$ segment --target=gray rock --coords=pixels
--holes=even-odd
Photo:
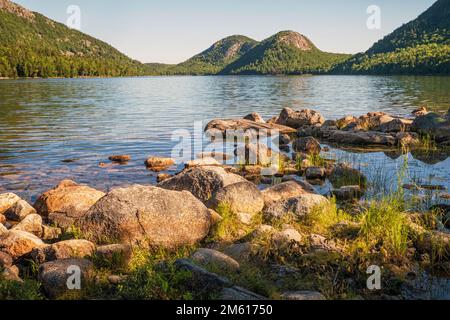
[[[178,259],[175,263],[177,270],[189,272],[191,276],[188,281],[193,288],[197,288],[206,292],[213,291],[219,291],[226,287],[231,287],[232,285],[229,279],[210,272],[195,264],[191,261],[186,259]]]
[[[80,293],[80,289],[75,289],[71,290],[67,285],[72,283],[69,278],[77,270],[81,271],[80,275],[81,277],[81,289],[85,288],[92,276],[93,272],[93,264],[89,260],[81,259],[64,259],[45,263],[40,266],[38,272],[38,278],[41,283],[45,293],[50,298],[58,298],[65,294],[72,293],[76,295]]]
[[[294,141],[292,146],[294,151],[298,152],[302,152],[307,154],[310,155],[316,155],[320,154],[321,150],[321,146],[319,141],[313,137],[309,136],[310,137],[299,138]]]
[[[326,300],[326,299],[321,293],[312,291],[289,291],[291,292],[286,292],[282,294],[281,293],[281,298],[285,300],[300,300],[298,301],[307,300],[317,301],[322,300]]]
[[[263,212],[266,219],[270,220],[282,218],[290,214],[294,215],[294,217],[303,217],[309,214],[314,208],[329,202],[328,199],[320,195],[314,194],[305,194],[297,197],[272,203],[265,208]]]
[[[191,257],[191,259],[198,264],[202,266],[206,266],[211,265],[227,271],[235,271],[239,270],[240,266],[238,262],[224,253],[215,250],[204,248],[199,248]]]
[[[424,135],[428,135],[433,138],[438,142],[444,142],[450,140],[450,120],[435,113],[429,113],[422,116],[417,117],[414,121],[411,127],[411,131]]]
[[[277,123],[279,124],[297,129],[306,126],[312,126],[317,124],[322,125],[325,121],[321,114],[313,110],[307,109],[299,111],[295,111],[289,108],[284,108],[281,112]]]
[[[346,201],[356,199],[358,199],[362,197],[363,193],[362,189],[357,185],[353,186],[342,186],[341,188],[332,190],[332,194],[336,197],[337,200]]]
[[[266,206],[273,202],[275,202],[292,198],[299,196],[303,194],[314,193],[314,189],[309,183],[293,181],[288,181],[274,186],[269,188],[262,191],[262,193],[264,200]]]
[[[253,253],[253,246],[250,242],[247,242],[243,243],[239,243],[233,244],[229,246],[224,249],[224,252],[238,261],[248,261],[251,257]]]
[[[267,300],[266,298],[253,292],[237,286],[234,286],[230,288],[224,288],[221,292],[219,298],[219,300],[230,301],[250,301]]]
[[[196,198],[190,193],[185,191],[181,192],[168,190],[155,187],[135,185],[130,187],[114,189],[94,205],[76,224],[87,239],[91,240],[98,244],[123,243],[160,246],[167,248],[174,248],[187,245],[193,245],[205,238],[209,231],[211,223],[211,218],[208,209]]]
[[[25,201],[23,200],[19,200],[8,209],[4,214],[6,218],[12,221],[16,221],[19,222],[29,215],[34,214],[36,214],[36,210],[29,204]]]
[[[308,180],[325,179],[326,171],[324,167],[307,167],[305,171],[305,176]]]
[[[235,183],[248,181],[238,175],[226,172],[222,167],[198,167],[186,170],[179,174],[158,184],[158,187],[170,190],[183,191],[183,190],[191,192],[195,197],[199,199],[205,204],[212,196],[215,193],[222,188]]]
[[[264,199],[260,190],[256,186],[256,185],[250,182],[241,182],[229,185],[217,191],[208,203],[208,206],[216,210],[220,204],[228,204],[234,213],[244,213],[253,216],[261,212],[264,206]]]

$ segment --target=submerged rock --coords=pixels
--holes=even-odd
[[[171,158],[155,157],[150,157],[144,162],[148,169],[149,169],[157,172],[165,170],[170,167],[174,165],[175,165],[175,160]]]
[[[127,162],[131,161],[131,156],[129,155],[113,155],[108,158],[110,161],[123,164],[123,163],[127,163]]]
[[[49,222],[57,225],[63,228],[68,228],[72,226],[75,220],[83,216],[89,209],[94,204],[106,194],[91,187],[80,185],[70,180],[64,180],[53,189],[44,193],[44,194],[39,197],[34,206],[38,213],[43,216],[48,218]]]
[[[161,246],[167,248],[173,248],[185,245],[194,245],[208,234],[211,222],[210,214],[207,208],[189,192],[172,191],[159,188],[136,185],[130,187],[114,189],[94,205],[76,224],[87,238],[98,244],[106,244],[111,242]]]
[[[183,190],[191,192],[196,198],[200,199],[203,203],[207,203],[216,192],[229,185],[240,182],[246,182],[247,180],[238,175],[226,172],[222,167],[198,167],[183,171],[177,175],[158,184],[158,187],[170,190],[183,191]]]
[[[299,111],[295,111],[289,108],[284,108],[281,112],[277,123],[286,126],[298,129],[304,126],[309,126],[320,125],[324,123],[325,121],[321,114],[313,110],[306,109]]]

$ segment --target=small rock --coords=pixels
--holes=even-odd
[[[299,152],[303,152],[307,154],[308,155],[316,155],[320,154],[321,150],[321,146],[319,141],[313,137],[306,137],[304,138],[299,138],[294,141],[292,146],[294,151]]]
[[[305,172],[305,177],[309,180],[314,180],[318,179],[319,180],[325,179],[326,171],[324,167],[308,167]]]
[[[326,300],[326,299],[322,294],[318,292],[308,291],[292,291],[290,292],[286,292],[281,295],[281,298],[285,300],[297,300],[299,301],[303,300],[310,301],[315,301]]]
[[[359,119],[353,116],[347,116],[345,117],[340,119],[336,121],[336,127],[340,129],[344,129],[344,130],[350,126],[351,125],[356,125]]]
[[[360,199],[363,194],[362,190],[361,190],[360,186],[356,185],[357,186],[344,186],[338,189],[333,189],[331,193],[335,196],[337,200],[346,201],[356,199]]]
[[[212,265],[228,271],[235,271],[239,270],[240,266],[238,262],[224,253],[211,249],[201,248],[196,251],[191,257],[193,261],[203,266]]]
[[[155,157],[149,157],[145,162],[147,168],[157,171],[163,171],[164,169],[172,166],[175,165],[175,160],[171,158]]]
[[[8,254],[0,251],[0,270],[2,266],[3,267],[11,267],[13,263],[13,261],[12,257]]]
[[[70,290],[67,285],[69,278],[73,275],[75,271],[81,271],[81,288],[85,287],[92,276],[93,272],[93,264],[89,260],[81,259],[64,259],[45,263],[40,266],[38,272],[38,278],[42,285],[42,287],[49,298],[58,298],[67,293],[82,294],[79,289]]]
[[[131,246],[126,244],[115,244],[111,245],[107,245],[98,247],[95,256],[103,261],[107,266],[116,270],[127,270],[128,267],[132,259],[133,255],[133,251]]]
[[[19,200],[7,210],[4,214],[6,218],[12,221],[16,221],[19,222],[29,215],[34,214],[36,214],[36,210],[29,204],[25,201],[23,200]]]
[[[214,158],[209,158],[205,157],[205,158],[198,159],[189,161],[185,163],[185,168],[189,169],[189,168],[205,166],[221,166],[222,164]]]
[[[3,214],[11,207],[17,202],[21,200],[18,196],[12,193],[6,193],[4,194],[0,194],[0,214]]]
[[[53,240],[57,239],[62,235],[62,231],[60,228],[43,225],[42,228],[42,233],[41,238],[44,240]]]
[[[8,281],[23,282],[19,275],[19,270],[17,266],[6,266],[0,274],[0,278],[4,278],[3,279]]]
[[[113,155],[108,158],[110,161],[123,164],[129,162],[131,160],[131,156],[129,155]]]
[[[244,242],[246,243],[241,243],[233,244],[225,248],[224,251],[226,254],[232,257],[238,261],[248,261],[252,255],[253,253],[253,247],[251,243],[249,242]]]
[[[217,224],[218,223],[223,220],[222,216],[218,213],[215,211],[211,209],[208,209],[209,212],[211,217],[211,225],[213,226]]]
[[[419,108],[414,110],[412,113],[415,117],[423,116],[429,113],[428,112],[427,107],[423,106]]]
[[[261,115],[255,112],[252,113],[244,117],[243,119],[253,121],[259,123],[266,123],[264,119],[263,119]]]
[[[157,183],[159,183],[169,179],[173,177],[171,174],[158,174],[157,177]]]
[[[287,134],[283,134],[279,136],[279,146],[285,146],[289,145],[291,141],[291,137]]]
[[[113,285],[118,285],[124,282],[127,278],[126,276],[113,275],[109,275],[111,276],[108,276],[108,282]]]
[[[276,243],[277,243],[279,247],[282,247],[288,245],[292,243],[296,243],[298,244],[302,243],[303,238],[301,234],[296,230],[291,228],[289,228],[282,231],[274,233],[272,237],[272,240]]]
[[[335,244],[333,241],[328,240],[324,237],[320,235],[316,234],[311,234],[308,239],[310,245],[310,249],[314,252],[334,252],[339,251],[339,249]]]
[[[28,232],[38,237],[41,237],[43,232],[42,219],[43,218],[39,215],[35,214],[30,214],[25,217],[21,222],[13,227],[12,230],[18,230]]]

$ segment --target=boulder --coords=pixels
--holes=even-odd
[[[39,268],[38,273],[38,278],[42,285],[42,287],[47,296],[54,299],[70,293],[76,295],[80,294],[82,289],[86,287],[93,274],[93,264],[89,260],[83,259],[63,259],[42,264]],[[80,270],[80,287],[71,287],[67,284],[76,285],[76,281],[71,281],[74,275]]]
[[[217,267],[226,271],[238,271],[240,267],[239,263],[235,260],[227,255],[221,252],[214,250],[205,248],[201,248],[192,254],[191,259],[198,264],[202,266],[210,266]]]
[[[243,119],[253,121],[259,123],[266,123],[264,119],[263,119],[261,115],[256,112],[254,112],[244,117]]]
[[[353,116],[347,116],[338,120],[337,120],[335,125],[337,128],[345,130],[346,129],[351,125],[356,126],[358,120],[359,119]]]
[[[185,163],[185,168],[190,168],[202,166],[218,166],[222,165],[221,163],[214,158],[210,157],[205,157],[203,158],[189,161]]]
[[[438,142],[444,142],[450,140],[450,120],[435,113],[429,113],[425,115],[417,117],[414,121],[411,127],[411,131],[415,132],[422,135],[427,135],[433,138]]]
[[[196,197],[205,203],[212,197],[212,195],[222,188],[235,183],[247,181],[244,178],[238,175],[226,172],[222,167],[198,167],[186,170],[179,174],[158,184],[158,187],[170,190],[182,191],[185,190],[191,192]]]
[[[42,218],[40,215],[34,214],[30,214],[25,217],[21,222],[13,227],[12,230],[18,230],[28,232],[38,237],[41,237],[43,232]]]
[[[22,199],[13,193],[3,193],[5,194],[0,194],[0,215],[4,214],[5,212],[17,202]]]
[[[204,205],[190,193],[185,191],[181,192],[168,190],[149,186],[134,185],[126,188],[119,188],[113,190],[95,204],[76,224],[87,238],[98,244],[117,243],[124,243],[162,246],[166,248],[173,248],[186,245],[193,245],[204,238],[209,232],[211,221],[210,213]]]
[[[266,206],[271,203],[296,197],[301,195],[310,193],[314,193],[314,189],[309,183],[293,181],[289,181],[274,186],[269,188],[262,191],[263,198]]]
[[[409,132],[398,132],[396,135],[397,143],[399,146],[404,147],[412,147],[420,144],[420,141],[419,136],[417,133]]]
[[[316,207],[325,204],[329,202],[327,198],[317,194],[304,194],[297,197],[279,201],[272,203],[265,208],[263,212],[264,216],[269,220],[278,219],[282,218],[292,213],[297,218],[306,216]]]
[[[305,176],[308,180],[325,179],[326,171],[324,167],[307,167],[305,171]]]
[[[33,260],[40,263],[57,260],[72,258],[85,258],[90,257],[94,254],[95,250],[95,246],[92,242],[85,240],[65,240],[67,241],[62,241],[43,247],[34,249],[31,253]]]
[[[127,270],[132,259],[133,255],[133,250],[131,246],[126,244],[113,244],[111,245],[106,245],[98,247],[95,256],[98,260],[99,259],[101,264],[106,266],[115,270]]]
[[[295,133],[294,129],[288,126],[284,126],[273,122],[269,123],[259,123],[254,121],[243,119],[216,119],[209,122],[205,128],[205,131],[208,135],[216,137],[220,136],[224,137],[231,133],[240,131],[249,134],[260,132],[264,133],[265,135],[269,135],[278,132],[284,134]]]
[[[380,127],[394,120],[394,117],[391,116],[383,112],[371,112],[365,115],[364,115],[359,118],[355,128],[353,129],[355,130],[372,131],[370,130],[378,131]]]
[[[327,133],[326,140],[333,142],[342,144],[370,146],[371,145],[396,146],[397,141],[393,135],[385,133],[372,131],[355,131],[357,132],[351,131],[335,130]]]
[[[401,132],[405,132],[409,131],[413,121],[413,120],[408,119],[396,118],[388,122],[382,124],[376,128],[374,130],[388,133],[386,132],[392,132],[396,133]]]
[[[321,293],[312,291],[290,291],[282,294],[281,293],[281,298],[284,300],[309,301],[317,301],[326,300],[326,299]]]
[[[25,201],[23,200],[19,200],[8,209],[4,214],[8,220],[20,222],[21,221],[27,216],[32,214],[36,214],[36,210],[29,204]]]
[[[19,275],[19,271],[18,267],[14,265],[15,266],[10,266],[4,267],[4,269],[2,271],[0,267],[0,278],[6,280],[6,281],[23,282]]]
[[[24,231],[16,230],[10,230],[0,236],[0,251],[4,252],[8,254],[15,260],[25,255],[30,253],[33,249],[38,248],[45,246],[41,239],[30,233]]]
[[[131,156],[129,155],[113,155],[108,158],[110,161],[122,164],[125,163],[129,162],[131,160]]]
[[[303,138],[300,138],[296,139],[293,143],[293,150],[297,152],[301,152],[305,153],[309,155],[319,155],[321,151],[321,146],[319,141],[313,137],[307,137]]]
[[[53,189],[44,193],[44,194],[39,197],[34,206],[38,213],[43,216],[48,218],[49,222],[64,228],[68,228],[72,226],[75,220],[79,218],[85,214],[89,208],[106,194],[90,187],[81,185],[69,180],[64,180]]]
[[[297,129],[306,126],[322,125],[325,121],[321,114],[313,110],[306,109],[299,111],[295,111],[289,108],[284,108],[281,112],[277,123],[279,124]]]
[[[0,235],[1,235],[7,232],[8,230],[1,222],[0,224]]]
[[[162,171],[174,165],[175,165],[175,160],[171,158],[157,157],[150,157],[145,161],[145,166],[146,164],[147,168],[153,171]]]
[[[222,204],[228,204],[234,213],[244,213],[253,216],[261,212],[264,206],[264,199],[260,190],[252,182],[239,182],[225,187],[217,191],[208,203],[208,207],[215,209]]]
[[[343,186],[338,189],[334,189],[333,188],[332,193],[336,198],[338,200],[343,201],[347,201],[361,198],[363,194],[363,192],[360,186],[359,185],[355,185],[353,186]]]

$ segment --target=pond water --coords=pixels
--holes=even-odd
[[[278,115],[282,108],[289,107],[296,109],[309,108],[319,111],[328,119],[336,119],[346,115],[360,115],[373,111],[382,111],[397,115],[408,116],[415,107],[427,105],[429,109],[443,113],[450,108],[450,77],[322,76],[291,76],[275,77],[255,76],[217,77],[148,77],[138,78],[9,80],[0,81],[0,192],[14,192],[32,201],[42,192],[52,187],[65,177],[107,191],[113,187],[135,183],[155,184],[156,174],[145,169],[144,160],[151,155],[170,156],[172,148],[179,142],[172,140],[172,133],[178,129],[194,130],[194,123],[201,121],[206,124],[210,119],[240,117],[255,111],[268,118]],[[371,179],[385,181],[388,186],[396,175],[391,173],[404,165],[404,158],[394,154],[382,152],[364,153],[332,149],[327,156],[356,163]],[[450,189],[450,160],[445,152],[433,156],[414,154],[408,156],[408,173],[411,179],[430,184],[438,184]],[[126,165],[99,167],[100,162],[108,163],[108,157],[114,154],[129,154],[134,159]]]

